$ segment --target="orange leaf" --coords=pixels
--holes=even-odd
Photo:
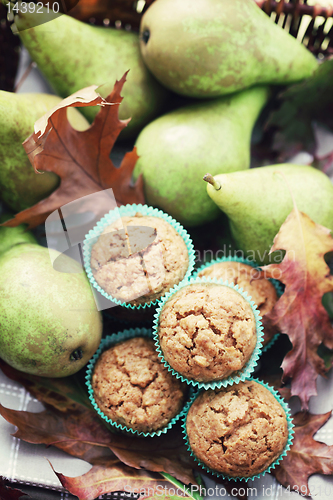
[[[81,90],[66,99],[35,123],[35,132],[22,144],[36,172],[48,171],[57,174],[61,179],[60,185],[50,196],[31,207],[17,214],[14,219],[7,221],[4,225],[14,227],[26,222],[31,229],[43,223],[52,212],[73,201],[93,193],[111,188],[118,204],[135,203],[144,203],[143,187],[142,178],[139,178],[133,187],[131,179],[133,170],[138,157],[135,147],[132,152],[126,154],[120,167],[116,169],[109,156],[112,148],[120,132],[127,124],[129,120],[123,121],[118,119],[118,109],[122,99],[120,93],[126,78],[126,73],[119,82],[117,81],[111,94],[105,100],[95,93],[96,86],[92,86]],[[72,128],[67,118],[67,108],[87,106],[98,105],[103,106],[90,128],[84,131],[78,131]],[[114,207],[107,206],[105,212]]]
[[[271,252],[282,249],[286,251],[283,261],[279,264],[271,264],[262,268],[265,277],[275,278],[281,281],[286,285],[285,292],[277,302],[268,317],[273,325],[277,325],[280,331],[288,335],[293,347],[285,357],[282,364],[285,379],[291,377],[291,395],[299,396],[303,409],[307,409],[309,398],[317,394],[316,387],[316,381],[318,374],[325,375],[326,369],[323,361],[317,353],[318,347],[322,344],[329,349],[333,349],[333,329],[328,315],[322,304],[322,296],[333,289],[333,278],[323,256],[333,250],[333,240],[328,229],[315,223],[306,215],[294,207],[275,238]]]

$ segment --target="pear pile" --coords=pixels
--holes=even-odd
[[[0,199],[14,212],[24,210],[50,195],[59,186],[59,178],[53,173],[35,174],[21,144],[32,133],[35,121],[63,98],[89,85],[98,85],[101,96],[106,97],[116,82],[129,70],[119,111],[120,119],[132,118],[118,138],[136,145],[139,156],[133,175],[133,181],[142,173],[147,204],[160,208],[188,228],[199,226],[204,230],[206,224],[219,218],[221,211],[227,216],[236,246],[246,254],[254,251],[257,263],[264,263],[277,231],[293,207],[292,193],[298,207],[318,223],[333,230],[333,186],[327,176],[313,167],[288,164],[251,168],[251,138],[257,120],[271,99],[275,89],[309,78],[317,69],[318,61],[303,45],[276,24],[251,0],[155,0],[142,17],[139,33],[107,27],[97,27],[65,15],[50,15],[42,25],[38,14],[19,11],[15,17],[15,27],[24,46],[57,95],[33,94],[18,94],[0,91]],[[101,337],[101,315],[95,309],[92,292],[83,273],[57,273],[50,264],[48,250],[22,236],[22,231],[11,233],[0,232],[0,295],[0,356],[21,370],[44,375],[63,376],[79,369],[94,353]],[[76,130],[86,130],[98,111],[98,107],[85,107],[78,110],[70,109],[69,119]],[[18,346],[24,334],[29,340],[20,359]],[[15,332],[17,340],[15,352],[8,345]],[[76,368],[68,368],[60,359],[75,361]],[[42,337],[48,339],[37,350]],[[60,300],[51,302],[55,295]]]

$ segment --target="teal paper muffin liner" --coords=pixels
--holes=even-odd
[[[292,445],[294,436],[294,424],[293,424],[290,410],[286,402],[274,388],[258,379],[250,377],[249,380],[253,380],[268,389],[271,393],[278,401],[282,407],[286,415],[288,432],[288,437],[287,442],[283,450],[277,459],[270,464],[265,470],[260,473],[248,477],[240,476],[229,476],[218,472],[208,467],[200,460],[196,457],[191,448],[188,437],[186,426],[187,416],[192,404],[195,400],[203,391],[199,391],[192,399],[192,401],[183,417],[182,429],[185,442],[188,451],[193,458],[205,472],[207,472],[217,477],[229,480],[238,481],[247,481],[262,477],[276,467],[283,459],[286,456]]]
[[[195,254],[193,244],[189,235],[182,225],[175,220],[171,216],[156,208],[151,207],[147,205],[137,204],[127,204],[110,211],[97,223],[95,227],[88,232],[83,243],[83,252],[84,266],[90,283],[106,298],[116,304],[132,309],[137,309],[151,307],[158,304],[158,300],[136,305],[124,302],[111,296],[104,291],[96,281],[93,275],[90,264],[91,251],[98,238],[106,227],[123,216],[132,216],[139,211],[142,215],[159,217],[169,223],[178,233],[183,239],[187,248],[189,261],[188,268],[182,282],[190,277],[195,265]]]
[[[260,269],[260,267],[257,263],[246,258],[239,257],[235,256],[229,256],[227,257],[223,257],[216,259],[211,260],[210,262],[202,265],[192,274],[192,277],[198,277],[199,273],[203,270],[215,264],[223,262],[237,262],[249,265],[254,268]],[[279,299],[284,292],[284,288],[281,282],[275,279],[269,278],[269,280],[275,288],[278,297]],[[262,353],[266,352],[276,341],[280,334],[281,333],[276,333],[268,343],[262,347]]]
[[[231,284],[226,281],[208,278],[192,278],[174,287],[161,299],[156,311],[155,318],[153,324],[153,336],[158,354],[164,364],[173,375],[197,389],[212,389],[224,387],[234,384],[249,378],[254,370],[261,353],[263,338],[263,329],[261,319],[257,307],[246,292],[237,285]],[[200,382],[193,379],[187,378],[173,368],[165,359],[160,345],[158,332],[159,324],[159,318],[164,305],[168,300],[173,295],[183,287],[197,283],[213,283],[222,285],[233,289],[240,293],[245,300],[250,304],[255,318],[257,339],[256,345],[249,360],[242,369],[221,380],[213,380],[209,382]]]
[[[121,424],[116,423],[104,414],[98,406],[94,398],[92,384],[91,384],[94,367],[97,360],[102,353],[109,348],[125,340],[137,337],[146,337],[152,339],[152,333],[151,329],[141,328],[133,328],[110,335],[102,339],[99,348],[89,362],[87,366],[85,378],[90,401],[97,414],[112,428],[120,432],[127,433],[140,437],[150,437],[159,436],[166,433],[173,425],[181,419],[183,415],[187,412],[189,407],[196,395],[196,391],[190,390],[182,410],[163,428],[153,432],[141,432]]]

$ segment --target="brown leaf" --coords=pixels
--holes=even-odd
[[[199,469],[188,452],[184,443],[180,426],[176,426],[166,434],[159,437],[140,439],[127,436],[114,436],[109,446],[113,452],[124,464],[137,469],[141,468],[157,472],[166,472],[175,477],[184,483],[188,483],[197,484],[193,473],[193,469]]]
[[[77,496],[81,500],[93,500],[101,495],[111,492],[120,491],[131,493],[141,493],[144,499],[159,497],[163,499],[190,498],[186,493],[184,495],[184,489],[178,488],[158,474],[141,470],[136,470],[120,463],[111,467],[105,466],[95,466],[82,476],[76,477],[67,477],[60,473],[54,471],[58,477],[62,485],[72,494]]]
[[[329,446],[324,443],[314,440],[313,436],[328,420],[331,416],[331,412],[324,414],[315,415],[307,412],[300,412],[294,415],[293,421],[295,425],[294,430],[295,431],[293,445],[281,463],[271,472],[282,485],[298,492],[303,495],[311,495],[308,483],[309,476],[318,473],[328,475],[333,475],[333,446]]]
[[[73,201],[96,192],[112,188],[114,196],[118,204],[135,203],[144,203],[143,184],[141,176],[132,186],[132,173],[138,156],[135,147],[132,152],[126,154],[119,168],[115,167],[109,156],[112,148],[120,132],[127,124],[129,120],[124,121],[118,119],[118,109],[122,99],[120,93],[126,80],[126,73],[120,81],[116,81],[113,91],[105,100],[95,93],[96,86],[92,86],[77,92],[64,100],[49,113],[36,122],[35,127],[36,132],[29,137],[23,144],[36,173],[44,171],[55,172],[60,178],[60,185],[50,196],[31,207],[19,213],[3,225],[14,227],[22,223],[27,223],[31,229],[43,223],[50,214],[61,207]],[[97,104],[103,106],[89,129],[80,132],[72,128],[67,118],[67,108],[87,106]],[[105,213],[113,207],[113,198],[111,197],[105,209]],[[87,211],[86,204],[82,210]]]
[[[47,405],[46,410],[40,413],[21,412],[5,408],[0,405],[0,414],[8,421],[19,428],[14,436],[30,443],[38,444],[53,445],[72,455],[87,461],[92,464],[104,465],[105,459],[116,457],[130,467],[168,473],[183,482],[196,484],[193,472],[195,465],[186,449],[182,437],[180,426],[170,430],[167,434],[159,437],[142,439],[122,434],[116,434],[108,430],[92,408],[72,399],[76,397],[71,376],[62,380],[62,385],[58,386],[56,380],[28,375],[26,384],[24,380],[24,373],[20,379],[16,369],[10,369],[4,371],[7,376],[25,384],[26,387],[32,388],[32,394]],[[59,403],[58,392],[61,386],[64,396]]]
[[[23,497],[31,498],[30,496],[20,490],[15,488],[11,488],[11,487],[6,485],[4,478],[0,475],[0,500],[18,500]]]
[[[39,413],[34,413],[23,411],[18,411],[6,408],[0,405],[0,414],[9,422],[19,428],[13,436],[33,444],[38,444],[53,445],[62,450],[76,457],[91,463],[102,456],[108,458],[115,457],[108,447],[108,443],[112,435],[107,429],[95,416],[92,411],[86,410],[61,413],[51,409],[48,409]]]
[[[326,253],[333,251],[333,241],[329,229],[314,223],[306,214],[299,212],[295,206],[275,238],[271,252],[282,249],[286,251],[283,261],[279,264],[271,264],[262,268],[265,277],[274,277],[283,282],[286,286],[284,293],[276,303],[268,317],[272,323],[278,327],[281,332],[287,334],[292,344],[292,349],[285,355],[282,365],[284,379],[291,377],[291,395],[299,396],[303,409],[307,409],[310,397],[317,394],[316,387],[316,381],[318,374],[325,375],[327,369],[323,360],[317,353],[318,347],[322,344],[330,350],[333,346],[333,331],[328,314],[322,304],[322,296],[333,289],[333,277],[324,259]]]
[[[80,379],[81,372],[71,376],[63,378],[55,378],[53,379],[25,373],[17,370],[6,363],[0,357],[0,368],[7,377],[19,383],[24,386],[26,390],[30,392],[32,396],[46,404],[51,406],[60,411],[76,410],[82,406],[92,409],[89,398]]]

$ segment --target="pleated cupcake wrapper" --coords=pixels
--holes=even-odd
[[[287,442],[283,450],[277,459],[270,464],[265,470],[260,473],[248,477],[240,476],[229,476],[218,472],[208,467],[200,460],[196,457],[192,450],[190,445],[186,427],[186,422],[188,413],[192,404],[202,391],[199,391],[192,399],[192,401],[186,412],[183,416],[183,421],[182,426],[185,443],[190,454],[203,470],[217,477],[229,480],[238,481],[247,481],[262,477],[276,467],[283,459],[291,448],[294,436],[294,424],[293,424],[290,410],[286,402],[274,388],[258,379],[250,377],[249,380],[252,380],[260,384],[269,390],[274,397],[279,401],[286,415],[288,431],[288,437]]]
[[[186,230],[174,219],[169,215],[160,210],[147,205],[137,204],[128,204],[119,207],[107,213],[85,237],[83,244],[83,250],[84,266],[90,283],[106,298],[116,304],[131,309],[137,309],[151,307],[157,304],[160,299],[142,304],[135,305],[124,302],[111,296],[104,291],[96,281],[93,275],[90,264],[92,247],[96,242],[98,238],[106,227],[116,221],[121,217],[126,216],[133,216],[138,212],[146,216],[152,216],[162,218],[173,227],[183,239],[187,247],[189,263],[187,271],[182,281],[189,278],[194,268],[195,262],[195,254],[192,241]]]
[[[254,268],[260,269],[260,267],[257,263],[246,258],[235,256],[229,256],[227,257],[223,257],[216,259],[211,260],[209,263],[204,264],[197,269],[192,275],[193,278],[198,277],[199,273],[203,270],[215,264],[223,262],[237,262],[249,265]],[[284,288],[282,284],[277,280],[272,278],[268,278],[275,288],[278,297],[279,299],[284,292]],[[262,347],[262,353],[266,352],[276,341],[280,334],[276,333],[268,343]]]
[[[192,278],[174,287],[161,299],[156,311],[155,318],[153,324],[153,336],[158,353],[163,363],[173,375],[190,385],[199,389],[212,389],[224,387],[234,384],[249,378],[254,370],[261,353],[263,338],[263,329],[261,319],[257,307],[245,291],[237,285],[231,284],[226,281],[218,280],[214,278]],[[198,283],[214,283],[229,287],[237,291],[250,305],[255,318],[257,339],[256,345],[249,360],[243,368],[223,379],[208,381],[210,382],[200,382],[186,377],[174,369],[165,359],[160,345],[158,332],[159,326],[159,318],[162,310],[166,302],[179,290],[189,285]]]
[[[134,435],[138,437],[150,437],[159,436],[166,433],[175,423],[181,419],[183,415],[187,412],[197,393],[197,391],[191,389],[188,394],[186,401],[182,409],[164,428],[151,432],[141,432],[139,431],[113,421],[103,413],[103,412],[98,406],[94,397],[92,385],[92,378],[94,367],[98,359],[103,352],[113,346],[123,341],[137,337],[144,337],[152,339],[152,330],[144,328],[133,328],[110,335],[102,339],[98,349],[87,365],[85,381],[88,389],[89,399],[96,412],[113,430]]]

